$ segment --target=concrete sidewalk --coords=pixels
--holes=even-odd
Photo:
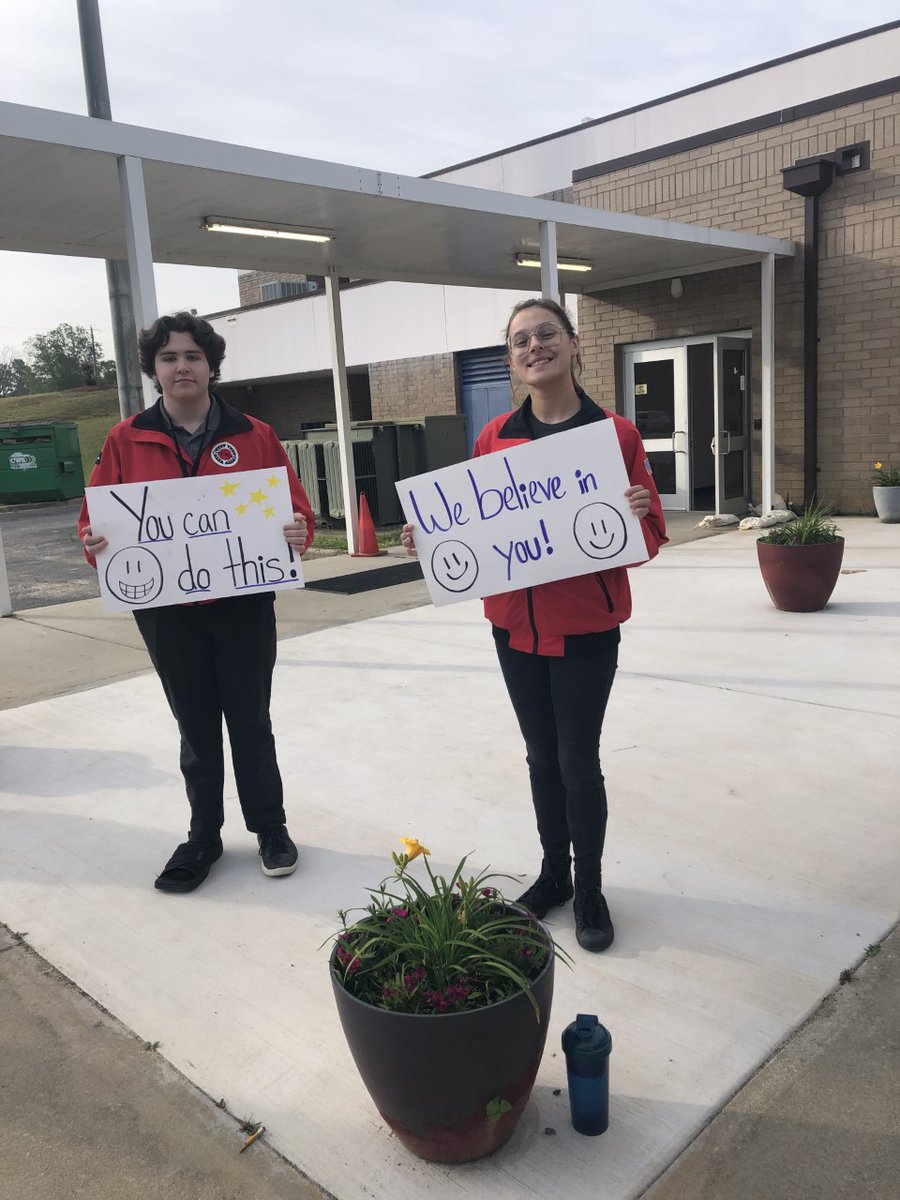
[[[531,1106],[512,1144],[492,1160],[453,1170],[414,1162],[387,1136],[354,1072],[328,994],[322,941],[333,927],[336,908],[361,900],[360,884],[377,882],[400,833],[420,835],[441,863],[474,847],[476,861],[530,876],[536,858],[520,747],[477,604],[433,611],[419,582],[347,598],[310,592],[279,597],[282,648],[273,707],[284,774],[295,794],[302,869],[288,881],[263,880],[230,798],[225,857],[201,892],[172,904],[148,886],[185,814],[172,727],[157,687],[127,619],[102,617],[94,600],[36,611],[0,624],[6,711],[1,714],[0,920],[25,936],[0,949],[5,1062],[19,1065],[0,1074],[4,1129],[0,1198],[159,1195],[262,1197],[315,1193],[263,1144],[237,1155],[242,1135],[212,1102],[222,1097],[232,1115],[265,1120],[267,1142],[336,1197],[430,1194],[636,1196],[662,1198],[894,1196],[900,1163],[896,1058],[897,951],[887,943],[792,1040],[790,1035],[895,923],[900,902],[896,865],[900,836],[887,755],[900,715],[894,646],[900,605],[900,527],[844,518],[847,569],[825,614],[776,614],[757,575],[752,535],[730,534],[665,550],[657,563],[633,573],[636,619],[629,625],[603,745],[612,803],[608,876],[618,935],[613,951],[560,973],[548,1049]],[[597,1011],[613,1031],[613,1125],[601,1140],[579,1138],[568,1126],[558,1033],[577,1010]],[[309,564],[320,575],[377,565],[347,558]],[[20,943],[24,940],[104,1008],[102,1013]],[[561,944],[575,948],[568,909],[552,922]]]

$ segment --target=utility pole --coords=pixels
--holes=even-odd
[[[106,260],[106,267],[118,385],[120,413],[123,419],[143,410],[144,404],[128,263],[120,260]],[[98,0],[76,0],[77,6],[85,86],[89,116],[107,120],[112,120],[99,13]]]

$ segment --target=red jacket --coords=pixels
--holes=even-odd
[[[570,638],[612,630],[631,616],[631,595],[626,567],[614,568],[484,598],[484,612],[493,625],[508,632],[510,648],[529,653],[559,657],[577,651]],[[576,426],[606,419],[613,419],[631,485],[639,484],[651,490],[651,510],[641,523],[649,561],[667,540],[661,505],[637,427],[623,417],[602,410],[579,388],[582,406]],[[474,449],[474,456],[505,450],[532,440],[531,401],[528,396],[520,408],[496,418],[481,431]]]
[[[205,475],[226,474],[233,470],[240,471],[283,466],[287,468],[293,512],[303,514],[307,522],[307,539],[305,549],[311,544],[314,534],[314,518],[306,493],[275,432],[269,425],[244,414],[219,399],[220,421],[211,441],[203,450],[196,465],[183,455],[162,419],[160,398],[154,406],[114,426],[110,431],[89,478],[88,487]],[[78,523],[79,537],[90,522],[86,498],[82,505]],[[93,556],[86,554],[89,563],[96,566]]]

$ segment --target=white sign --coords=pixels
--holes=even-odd
[[[613,420],[607,419],[398,482],[397,489],[407,521],[415,527],[414,540],[433,604],[444,605],[645,561],[648,556],[640,520],[633,515],[623,493],[630,485]]]
[[[37,469],[37,458],[33,455],[22,452],[14,452],[9,455],[9,468],[15,470],[20,470]]]
[[[187,603],[207,599],[304,586],[300,557],[284,538],[283,526],[294,520],[286,468],[279,467],[217,475],[86,488],[86,496],[92,531],[107,538],[108,547],[96,557],[103,607],[110,611]]]

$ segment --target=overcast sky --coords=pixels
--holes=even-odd
[[[793,52],[898,18],[898,0],[754,0],[742,6],[697,0],[444,0],[184,0],[172,6],[154,0],[100,0],[112,112],[118,121],[406,174],[422,174]],[[75,0],[1,0],[0,19],[0,99],[45,108],[86,113]],[[102,262],[0,252],[0,354],[63,321],[93,326],[108,356],[113,349]],[[155,269],[160,311],[186,307],[209,312],[238,304],[235,272],[162,266]]]

